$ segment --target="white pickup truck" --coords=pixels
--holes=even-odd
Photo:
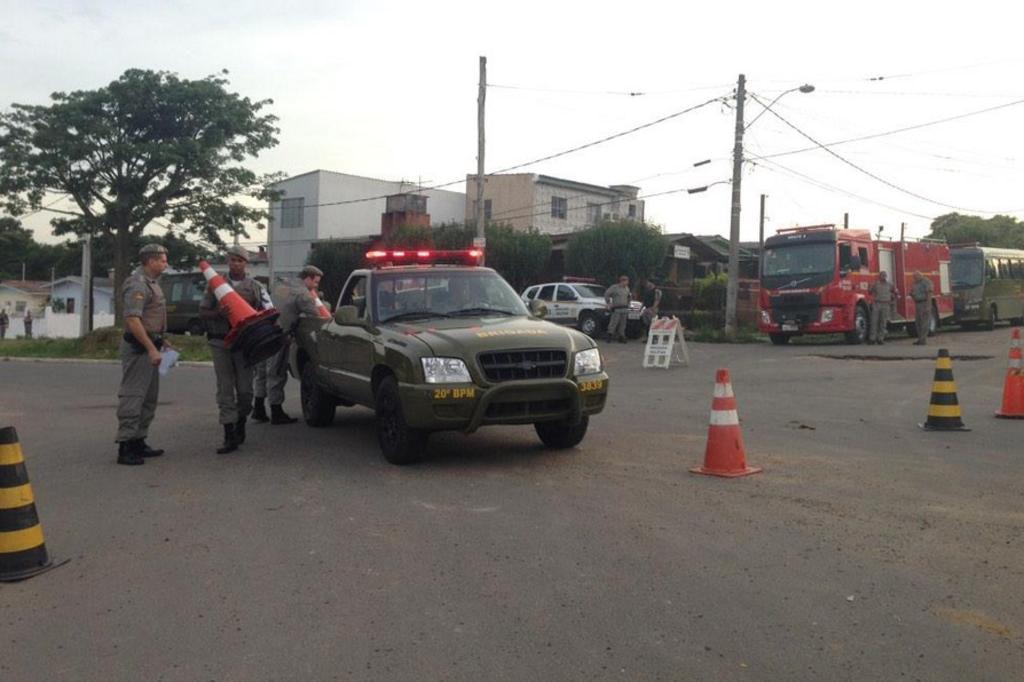
[[[533,285],[525,289],[521,296],[524,302],[528,305],[534,300],[544,301],[548,311],[546,318],[549,321],[575,327],[592,338],[606,329],[610,316],[604,298],[605,287],[596,284],[573,282],[556,282]],[[640,301],[632,300],[630,304],[626,334],[631,338],[636,338],[643,334],[642,312],[644,307]]]

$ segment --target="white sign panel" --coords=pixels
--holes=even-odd
[[[674,245],[674,258],[679,259],[691,259],[691,254],[690,247],[678,245]]]

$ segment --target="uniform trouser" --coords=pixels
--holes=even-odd
[[[32,323],[24,325],[25,339],[29,339],[33,338],[32,329]]]
[[[279,352],[267,360],[267,396],[270,406],[282,405],[285,399],[284,389],[288,378],[287,365],[288,356],[290,345],[286,344]]]
[[[917,329],[918,341],[922,343],[926,342],[927,337],[930,325],[931,311],[931,306],[926,301],[925,303],[915,303],[915,324]]]
[[[612,311],[608,327],[608,334],[610,338],[625,338],[625,332],[627,323],[628,313],[628,309],[617,309]]]
[[[0,339],[4,339],[6,334],[7,329],[7,325],[0,325]]]
[[[122,379],[118,394],[119,401],[117,416],[119,423],[116,440],[120,442],[147,437],[149,427],[155,415],[159,391],[159,376],[158,367],[151,364],[147,352],[137,352],[132,345],[122,340],[119,350],[122,367]]]
[[[253,372],[253,389],[255,399],[262,400],[267,397],[268,373],[268,366],[271,361],[267,360],[258,363],[252,368]]]
[[[870,340],[877,341],[884,341],[890,316],[890,302],[878,302],[873,304],[871,309],[870,332]]]
[[[242,354],[228,350],[222,340],[212,339],[209,343],[213,359],[217,387],[216,398],[219,410],[219,423],[224,424],[232,424],[251,414],[253,399],[253,382],[252,369],[245,366]]]

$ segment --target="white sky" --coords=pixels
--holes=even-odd
[[[169,70],[194,79],[228,68],[231,89],[253,99],[272,98],[281,129],[280,144],[250,165],[258,170],[298,174],[315,168],[430,184],[455,180],[475,171],[478,56],[487,55],[489,83],[525,89],[490,88],[487,101],[487,171],[504,168],[601,138],[733,91],[738,73],[746,73],[749,90],[768,98],[808,81],[817,92],[787,94],[774,109],[811,136],[825,143],[913,125],[1024,99],[1019,42],[1022,13],[1009,2],[763,2],[455,2],[276,1],[78,2],[0,0],[0,109],[18,103],[44,103],[52,91],[101,87],[132,67]],[[836,153],[891,183],[928,199],[982,213],[1003,212],[1024,217],[1023,104],[919,130],[835,147]],[[757,240],[758,194],[767,193],[767,232],[798,224],[839,222],[848,210],[852,227],[885,228],[891,236],[907,221],[910,236],[926,235],[930,218],[953,209],[893,189],[818,149],[776,159],[790,170],[746,164],[743,179],[742,239]],[[523,170],[598,184],[636,184],[645,195],[729,179],[735,112],[717,103],[635,134]],[[646,216],[669,231],[729,235],[730,192],[724,183],[698,195],[676,194],[648,199]],[[809,143],[768,112],[747,131],[747,155],[803,148]],[[26,221],[42,239],[49,239],[48,218],[40,214]],[[748,123],[762,109],[748,99]],[[709,157],[715,162],[695,169],[691,164]],[[843,190],[825,190],[809,180]]]

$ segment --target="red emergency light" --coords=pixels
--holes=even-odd
[[[479,265],[484,250],[475,248],[463,250],[429,250],[425,249],[415,250],[371,250],[366,253],[366,258],[374,266],[390,265],[426,265],[446,263],[450,264]]]

